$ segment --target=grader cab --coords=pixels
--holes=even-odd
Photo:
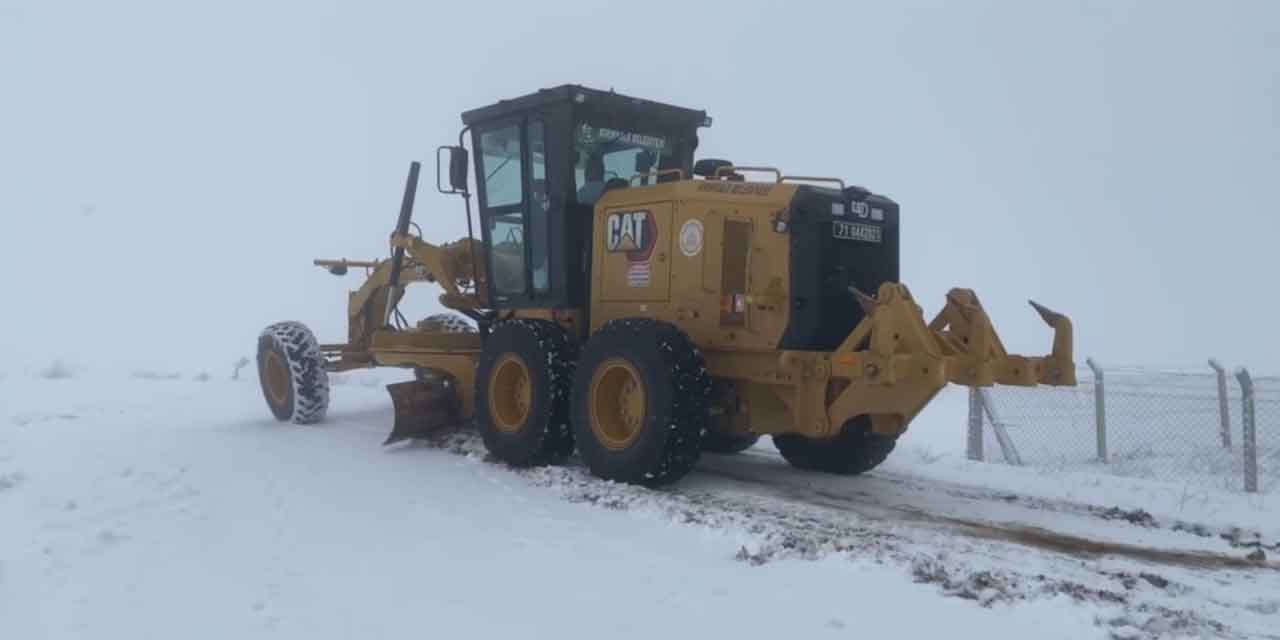
[[[706,113],[567,84],[464,113],[459,143],[437,149],[437,190],[464,198],[469,238],[434,245],[413,231],[412,213],[420,166],[412,163],[389,259],[316,262],[338,274],[363,266],[369,277],[350,297],[347,341],[323,345],[300,323],[272,324],[259,339],[259,368],[266,401],[279,419],[306,423],[323,418],[329,373],[376,366],[411,367],[415,379],[389,386],[397,416],[389,442],[472,421],[493,456],[514,465],[555,464],[577,451],[593,474],[652,486],[673,481],[690,471],[702,451],[738,452],[768,434],[784,458],[800,468],[848,474],[866,471],[883,461],[910,422],[946,384],[1075,385],[1070,319],[1033,302],[1033,307],[1056,334],[1049,356],[1008,355],[974,292],[955,288],[930,322],[899,278],[899,205],[890,199],[836,178],[789,175],[770,167],[745,167],[714,159],[694,160],[699,128],[711,125]],[[397,310],[407,285],[420,280],[441,286],[440,304],[470,321],[444,314],[412,326]],[[474,238],[471,194],[477,199],[480,239]]]

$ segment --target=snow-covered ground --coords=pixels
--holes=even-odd
[[[313,428],[282,425],[269,418],[251,371],[239,382],[97,371],[48,380],[26,371],[0,377],[0,638],[519,637],[926,637],[979,635],[990,638],[1188,637],[1274,637],[1280,627],[1280,507],[1275,496],[1243,496],[1156,482],[973,463],[962,459],[964,392],[948,391],[916,424],[884,467],[862,478],[839,478],[801,473],[786,467],[766,441],[740,456],[706,456],[696,472],[672,490],[652,491],[595,480],[576,466],[516,471],[486,461],[476,438],[464,433],[383,449],[392,411],[377,376],[358,372],[335,386],[329,421]]]

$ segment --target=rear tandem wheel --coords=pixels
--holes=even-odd
[[[671,324],[648,319],[638,318],[609,321],[589,338],[579,362],[573,386],[573,425],[579,454],[593,474],[606,479],[655,486],[676,481],[692,469],[701,453],[703,434],[709,423],[708,401],[712,384],[700,352],[683,332]]]
[[[895,447],[897,437],[880,435],[872,431],[870,416],[862,415],[847,421],[838,435],[827,439],[815,439],[793,434],[773,436],[773,443],[780,453],[791,465],[801,469],[844,475],[855,475],[869,471],[883,462]]]
[[[754,434],[747,434],[727,433],[714,429],[709,429],[703,434],[702,447],[703,452],[723,454],[736,454],[751,448],[759,440],[759,436]]]
[[[529,466],[561,463],[572,453],[574,444],[569,423],[569,397],[573,373],[574,347],[564,329],[553,322],[528,319],[516,319],[497,324],[486,341],[476,370],[475,411],[476,425],[489,452],[496,458],[514,466]]]

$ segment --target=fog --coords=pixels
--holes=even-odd
[[[699,156],[778,166],[791,173],[839,176],[895,198],[902,206],[902,278],[930,314],[952,285],[976,288],[1011,351],[1047,352],[1052,335],[1025,303],[1028,297],[1073,316],[1079,353],[1112,363],[1198,367],[1209,357],[1280,373],[1275,275],[1280,229],[1273,200],[1280,164],[1280,5],[1272,2],[902,3],[447,3],[354,1],[84,2],[0,0],[0,264],[4,287],[0,371],[21,371],[59,358],[78,367],[121,371],[142,367],[221,371],[239,356],[251,356],[260,327],[280,319],[304,320],[327,341],[344,337],[346,291],[359,285],[357,274],[338,279],[310,265],[314,257],[375,258],[385,256],[408,161],[423,160],[430,174],[434,147],[457,139],[460,111],[549,86],[573,82],[709,111],[716,122],[701,134]],[[415,215],[429,240],[445,241],[466,233],[461,202],[423,186]],[[434,289],[412,288],[414,313],[434,308]]]

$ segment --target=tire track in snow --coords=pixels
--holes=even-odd
[[[1098,622],[1112,637],[1143,640],[1170,637],[1273,638],[1275,602],[1258,598],[1224,597],[1217,588],[1223,584],[1249,584],[1249,594],[1280,593],[1280,573],[1271,566],[1259,566],[1216,554],[1176,550],[1116,548],[1134,553],[1112,553],[1086,539],[1063,541],[1058,533],[985,522],[952,522],[952,517],[858,501],[859,496],[821,495],[771,478],[768,483],[749,474],[745,481],[702,465],[675,488],[652,490],[600,480],[578,465],[512,469],[491,461],[477,435],[454,431],[398,449],[441,449],[491,463],[533,484],[553,489],[565,500],[616,510],[649,513],[683,524],[747,533],[754,541],[739,548],[734,558],[756,566],[783,559],[814,559],[837,555],[905,567],[913,581],[934,585],[945,595],[974,601],[986,607],[1060,595],[1099,608]]]
[[[804,487],[755,473],[730,470],[728,460],[716,460],[698,467],[698,472],[762,487],[785,495],[780,497],[838,510],[852,511],[863,517],[942,525],[975,538],[1004,541],[1069,555],[1089,554],[1123,556],[1145,562],[1202,569],[1224,568],[1280,571],[1280,564],[1265,561],[1265,554],[1236,556],[1210,551],[1161,548],[1088,537],[1052,530],[1045,527],[960,517],[933,512],[917,506],[881,502],[866,492],[839,493],[821,488]],[[995,496],[987,496],[988,500],[1001,500]]]

